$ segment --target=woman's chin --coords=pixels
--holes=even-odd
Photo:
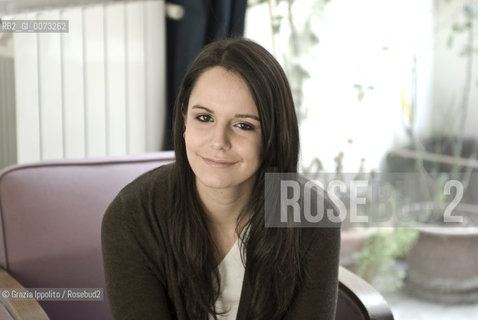
[[[224,179],[213,179],[210,177],[209,177],[205,179],[197,179],[199,180],[198,183],[199,183],[205,187],[215,189],[224,189],[228,188],[232,186],[231,182],[227,181]]]

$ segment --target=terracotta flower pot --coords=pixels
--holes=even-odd
[[[419,227],[419,236],[408,255],[408,266],[406,284],[410,293],[418,297],[437,302],[448,303],[469,303],[478,301],[478,227],[458,227],[436,226]]]

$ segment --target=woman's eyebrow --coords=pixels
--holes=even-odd
[[[259,117],[251,114],[236,114],[235,117],[240,118],[250,118],[260,122],[260,121]],[[190,108],[192,109],[202,109],[212,114],[214,114],[214,111],[206,107],[199,105],[195,105]]]
[[[236,114],[235,117],[240,118],[251,118],[260,122],[260,121],[259,117],[254,115],[248,114]]]
[[[192,109],[202,109],[210,113],[214,114],[214,112],[210,109],[206,107],[199,105],[195,105],[190,108]]]

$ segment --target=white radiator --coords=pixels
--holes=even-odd
[[[0,39],[0,46],[11,47],[11,57],[4,53],[0,60],[0,135],[1,149],[0,168],[9,164],[61,158],[77,158],[138,153],[160,150],[162,144],[166,109],[165,80],[165,1],[133,1],[61,8],[22,14],[11,15],[7,19],[26,20],[69,20],[69,33],[12,33],[9,39]]]

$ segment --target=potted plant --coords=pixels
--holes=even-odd
[[[453,127],[449,118],[444,116],[443,128],[454,128],[449,132],[443,132],[426,139],[419,139],[413,128],[413,114],[414,106],[409,106],[402,99],[402,108],[410,115],[407,130],[411,143],[409,147],[392,151],[388,154],[387,164],[390,171],[399,172],[412,172],[411,179],[404,183],[409,188],[403,188],[406,203],[402,203],[402,210],[414,218],[419,236],[407,256],[407,275],[406,282],[408,290],[416,296],[439,302],[457,303],[478,302],[478,215],[477,196],[478,186],[478,139],[466,136],[464,130],[467,118],[470,116],[471,92],[477,76],[473,74],[473,67],[478,50],[475,44],[475,35],[478,16],[478,8],[474,2],[468,1],[462,8],[458,21],[452,25],[450,39],[458,35],[464,35],[466,40],[460,54],[466,59],[465,64],[466,69],[463,92],[460,96],[461,100],[452,114],[458,119],[456,127]],[[447,42],[451,48],[453,41]]]
[[[418,238],[407,255],[407,288],[414,295],[434,301],[454,303],[473,302],[478,301],[478,252],[476,248],[478,244],[478,207],[476,203],[476,196],[472,196],[478,183],[478,162],[469,159],[456,156],[449,156],[423,151],[418,152],[399,150],[390,153],[388,157],[389,167],[396,172],[397,168],[396,162],[415,164],[408,169],[416,170],[414,174],[408,174],[410,178],[402,196],[402,209],[407,215],[414,217],[415,227],[418,232]],[[468,164],[460,166],[455,173],[452,168],[459,163]]]

